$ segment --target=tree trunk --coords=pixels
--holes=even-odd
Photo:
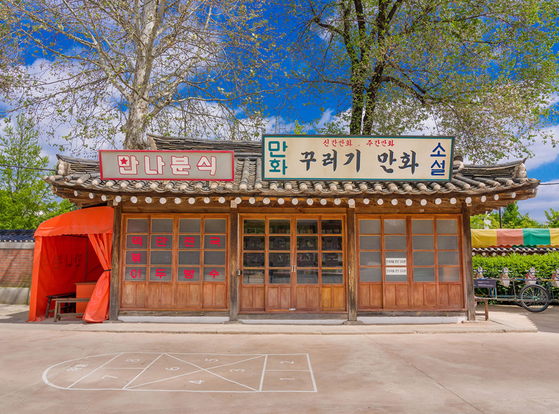
[[[147,124],[149,106],[147,101],[139,98],[135,102],[131,102],[130,105],[129,114],[126,126],[126,131],[124,145],[124,149],[147,149],[147,143],[144,139],[144,135]]]

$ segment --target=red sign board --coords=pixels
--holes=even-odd
[[[233,151],[162,151],[140,150],[100,150],[99,155],[102,179],[121,180],[184,180],[207,181],[233,181],[235,166]]]

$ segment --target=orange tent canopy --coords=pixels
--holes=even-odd
[[[41,236],[46,237],[50,236],[71,235],[80,235],[113,233],[113,207],[93,207],[69,212],[43,222],[38,228],[35,233],[35,237]]]
[[[75,291],[77,282],[81,282],[85,279],[93,281],[98,280],[95,290],[87,307],[84,319],[99,322],[105,319],[108,309],[108,287],[110,279],[110,269],[114,212],[112,207],[94,207],[73,211],[53,218],[42,223],[35,233],[35,245],[32,280],[30,298],[29,321],[38,321],[44,319],[48,300],[46,295],[54,295]],[[86,252],[88,248],[96,252],[88,261]],[[102,295],[96,294],[101,286],[103,291]],[[96,316],[92,318],[85,318],[92,314]]]

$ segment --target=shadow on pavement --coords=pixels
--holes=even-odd
[[[29,308],[27,305],[14,305],[0,304],[0,324],[22,324],[27,323]],[[85,322],[80,318],[70,317],[62,315],[62,319],[56,323],[60,325],[75,324],[82,324]],[[36,324],[50,324],[54,323],[52,317],[40,322],[33,322]]]
[[[498,316],[504,314],[512,314],[522,316],[535,325],[539,332],[555,333],[559,333],[559,306],[557,305],[548,307],[545,311],[537,313],[530,312],[519,306],[511,305],[492,305],[489,309],[489,319],[493,315]],[[482,306],[478,305],[477,312],[482,312]]]

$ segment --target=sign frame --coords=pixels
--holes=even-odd
[[[206,181],[231,182],[235,180],[235,174],[236,164],[234,151],[224,150],[210,150],[206,151],[198,150],[99,150],[100,179],[104,180],[151,181]],[[150,178],[143,177],[139,178],[130,176],[122,177],[111,177],[103,175],[103,163],[101,153],[108,153],[110,152],[119,152],[123,155],[128,155],[125,153],[151,153],[178,154],[182,156],[192,154],[210,154],[214,153],[225,154],[231,154],[232,160],[232,164],[231,179],[225,179],[221,178],[215,179],[194,177],[196,178],[172,177],[162,176]]]
[[[268,181],[290,181],[294,180],[309,181],[377,181],[404,182],[449,182],[452,178],[452,163],[454,159],[454,148],[455,136],[432,135],[428,136],[412,135],[399,136],[391,135],[381,135],[377,136],[363,135],[323,135],[311,134],[307,135],[289,134],[263,134],[262,139],[262,179]],[[450,163],[448,176],[440,178],[410,178],[406,179],[398,178],[380,178],[378,177],[370,178],[342,177],[330,178],[307,176],[309,177],[271,177],[266,175],[266,167],[267,163],[266,154],[266,140],[274,138],[284,138],[317,139],[346,139],[348,140],[357,139],[428,139],[432,140],[439,139],[451,139]]]

